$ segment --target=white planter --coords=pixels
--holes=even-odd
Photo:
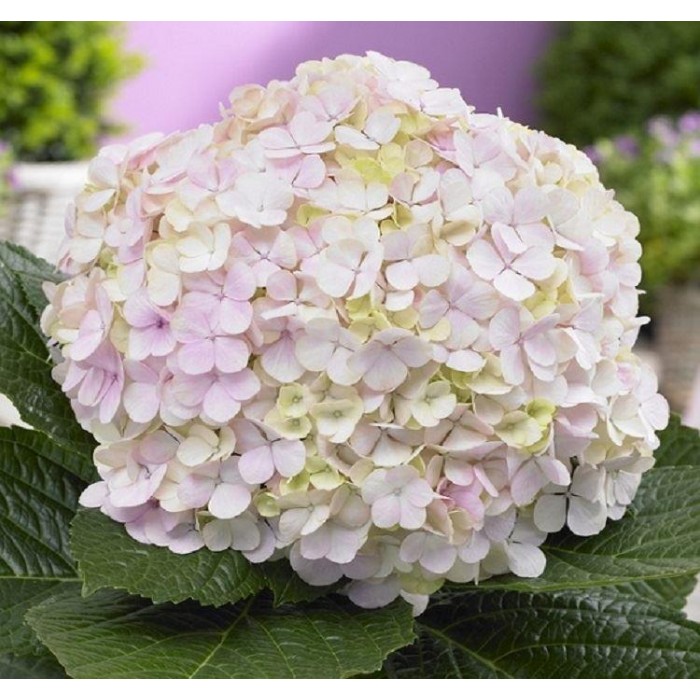
[[[0,219],[0,238],[21,244],[36,254],[52,262],[56,262],[58,249],[64,233],[64,221],[67,205],[83,187],[87,177],[88,162],[72,162],[40,163],[18,163],[13,166],[13,178],[16,188],[12,194],[7,209],[6,216]]]

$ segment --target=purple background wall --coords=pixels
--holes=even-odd
[[[129,46],[147,56],[148,66],[140,76],[125,86],[115,103],[116,115],[131,125],[131,135],[152,131],[169,131],[196,126],[201,122],[217,120],[219,103],[228,101],[230,90],[239,84],[290,78],[297,64],[305,60],[347,53],[361,54],[370,49],[425,65],[442,85],[460,88],[466,101],[483,111],[494,111],[499,105],[507,116],[520,121],[531,122],[534,117],[532,66],[545,47],[553,28],[550,22],[459,22],[445,23],[317,22],[132,22],[129,27]]]

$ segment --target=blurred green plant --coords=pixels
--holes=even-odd
[[[581,146],[592,143],[596,138],[615,135],[639,126],[657,114],[677,116],[688,110],[700,108],[700,22],[575,22],[564,24],[544,57],[540,67],[542,125],[549,133]]]
[[[639,239],[644,251],[641,262],[643,271],[643,286],[652,293],[660,285],[700,281],[700,112],[690,112],[677,119],[658,117],[650,120],[642,130],[615,138],[600,140],[587,151],[599,169],[602,181],[606,187],[614,189],[620,202],[639,217],[641,228]]]
[[[126,52],[123,46],[123,26],[113,22],[75,22],[42,21],[38,22],[0,22],[0,74],[3,78],[0,94],[0,137],[10,144],[17,160],[32,161],[78,160],[93,155],[101,137],[120,131],[120,125],[111,122],[106,113],[108,102],[119,83],[137,73],[143,65],[141,56]]]
[[[10,192],[13,188],[12,164],[13,160],[12,151],[7,143],[0,141],[0,217],[4,214]]]

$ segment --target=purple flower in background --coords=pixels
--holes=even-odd
[[[655,117],[648,122],[647,126],[647,130],[650,135],[658,140],[663,146],[670,147],[674,147],[678,141],[679,135],[670,119],[666,117]]]
[[[633,158],[639,155],[639,145],[635,137],[628,135],[624,135],[616,138],[613,143],[618,152],[623,155]]]
[[[603,155],[598,147],[593,145],[590,145],[583,148],[583,151],[590,159],[595,165],[599,164],[604,160]]]
[[[700,112],[694,111],[693,112],[689,112],[681,116],[678,122],[678,128],[681,133],[695,133],[700,131]]]

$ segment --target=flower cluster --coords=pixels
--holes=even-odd
[[[639,330],[637,221],[600,184],[592,161],[571,146],[495,115],[474,114],[456,90],[440,88],[423,67],[373,54],[302,64],[293,81],[236,89],[220,123],[165,137],[158,135],[103,150],[90,166],[89,183],[71,211],[60,266],[73,277],[47,291],[51,301],[41,321],[62,355],[55,372],[80,421],[100,441],[94,457],[101,480],[86,489],[81,502],[124,524],[133,538],[179,552],[234,549],[254,563],[285,556],[302,579],[316,586],[345,581],[345,591],[359,606],[381,606],[401,595],[420,609],[445,581],[468,582],[511,571],[520,576],[539,576],[546,563],[540,547],[548,534],[565,528],[590,536],[624,514],[669,414],[653,375],[630,351]]]

